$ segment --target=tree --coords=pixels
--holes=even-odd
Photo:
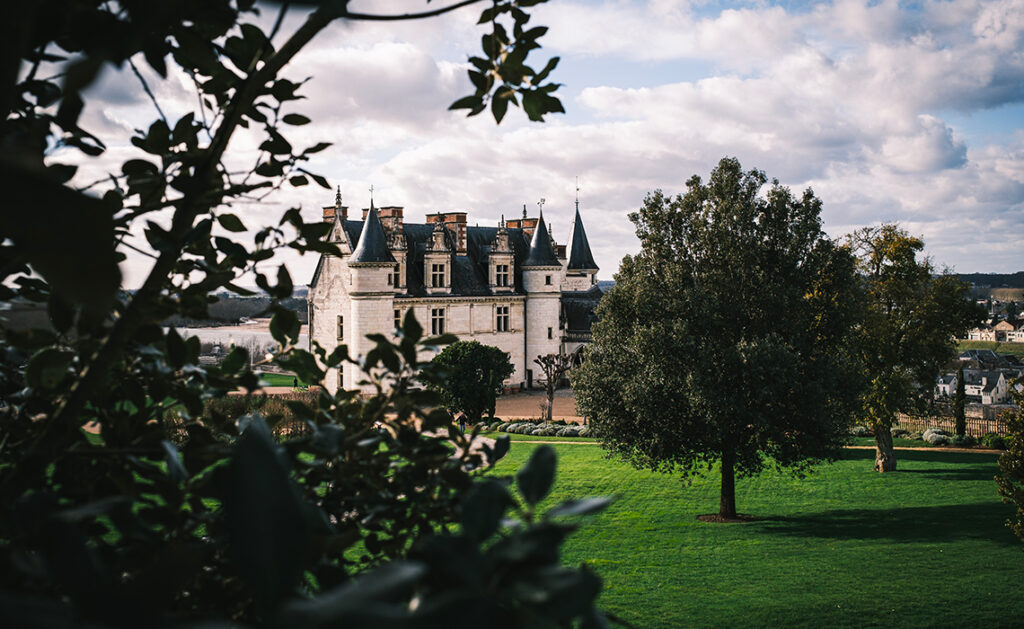
[[[965,436],[966,432],[965,404],[966,398],[963,365],[961,363],[957,373],[957,381],[954,399],[954,409],[955,429],[956,435],[961,437]]]
[[[897,465],[891,430],[897,412],[920,408],[931,391],[940,369],[955,353],[954,337],[960,337],[982,320],[983,312],[970,300],[968,284],[947,273],[936,275],[930,260],[916,258],[925,245],[920,238],[913,237],[893,223],[859,230],[847,237],[848,244],[857,257],[864,304],[864,318],[858,329],[858,343],[862,375],[867,384],[861,396],[859,412],[874,432],[876,444],[875,470],[881,472],[894,471]]]
[[[767,464],[790,467],[800,473],[814,461],[833,456],[844,441],[857,384],[848,331],[857,319],[852,256],[825,237],[820,222],[821,203],[809,189],[798,199],[776,181],[765,190],[766,176],[756,169],[745,173],[736,159],[725,158],[715,168],[706,184],[696,175],[687,182],[687,193],[668,199],[660,190],[648,195],[640,211],[631,215],[642,246],[640,254],[624,257],[613,289],[603,297],[593,329],[594,339],[571,376],[578,404],[607,449],[638,467],[690,476],[716,461],[721,463],[720,517],[735,518],[735,476],[756,474]]]
[[[554,395],[560,381],[572,367],[574,355],[568,355],[561,353],[538,356],[534,361],[543,371],[545,378],[545,385],[546,401],[544,422],[552,422]]]
[[[458,341],[444,348],[432,361],[437,365],[443,367],[446,375],[443,380],[430,385],[440,393],[444,406],[454,413],[463,412],[471,423],[477,423],[485,413],[493,417],[496,398],[502,393],[505,381],[514,370],[507,353],[495,347],[484,345],[476,341]]]
[[[347,1],[317,3],[288,34],[285,2],[268,30],[255,25],[253,0],[52,1],[6,6],[0,67],[0,179],[7,195],[0,217],[0,301],[45,305],[49,325],[23,330],[0,327],[0,618],[18,627],[251,625],[337,626],[436,626],[458,620],[486,626],[497,614],[511,626],[592,620],[599,582],[592,573],[558,566],[558,546],[573,527],[556,519],[586,511],[577,504],[541,516],[535,504],[549,492],[555,458],[543,452],[516,477],[521,501],[495,478],[478,482],[484,460],[498,460],[509,448],[504,440],[475,454],[458,434],[456,458],[446,440],[412,429],[413,414],[434,430],[448,422],[435,394],[411,386],[437,377],[418,357],[453,339],[422,339],[422,328],[409,316],[397,342],[380,337],[366,357],[349,356],[346,347],[299,349],[299,321],[285,303],[292,295],[293,282],[285,266],[267,269],[278,248],[337,255],[320,220],[307,224],[296,207],[243,243],[237,236],[255,221],[229,206],[282,187],[329,183],[309,168],[326,141],[303,149],[288,142],[287,128],[312,122],[296,110],[305,84],[280,77],[281,70],[332,21],[407,20],[441,15],[473,3],[466,0],[401,16],[352,12]],[[321,394],[313,404],[288,403],[308,433],[275,441],[269,429],[274,417],[222,417],[203,403],[233,390],[262,388],[245,349],[237,346],[217,365],[199,365],[200,342],[159,325],[170,316],[206,319],[216,291],[252,296],[238,281],[252,277],[268,297],[276,364],[308,382],[321,381],[327,368],[361,369],[386,381],[371,398]],[[488,107],[499,122],[511,101],[535,120],[562,109],[547,76],[557,57],[535,72],[526,62],[546,29],[525,27],[530,17],[515,1],[484,2],[482,56],[470,58],[473,94],[453,104],[473,115]],[[118,68],[136,77],[154,107],[154,120],[131,136],[132,153],[114,173],[88,185],[74,183],[75,167],[54,157],[71,152],[80,164],[104,154],[107,146],[79,123],[97,76]],[[153,75],[173,82],[184,76],[195,88],[195,110],[169,120],[151,85]],[[147,275],[137,291],[122,290],[119,264],[131,249],[150,258]],[[225,165],[227,149],[242,128],[257,136],[247,168]],[[579,605],[565,611],[550,602],[569,590]],[[498,526],[512,510],[527,520],[513,531]],[[451,562],[467,567],[477,561],[455,582],[442,574]],[[523,595],[542,578],[548,596]],[[499,557],[504,544],[527,551]]]
[[[1024,379],[1018,377],[1011,385],[1012,396],[1017,407],[1016,412],[1007,417],[1008,439],[1007,449],[999,458],[1000,474],[996,477],[999,492],[1004,502],[1015,504],[1016,512],[1012,519],[1007,520],[1007,525],[1024,542],[1024,393],[1019,387],[1024,386]]]

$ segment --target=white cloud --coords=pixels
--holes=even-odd
[[[442,18],[399,25],[334,26],[290,64],[285,73],[294,80],[312,76],[294,110],[310,115],[315,123],[287,131],[296,147],[324,140],[335,144],[309,162],[310,169],[341,185],[348,205],[364,207],[372,182],[378,203],[405,205],[409,221],[443,208],[468,210],[470,223],[489,224],[547,197],[546,213],[559,240],[568,234],[576,175],[581,178],[581,208],[603,278],[611,277],[621,257],[638,247],[627,216],[654,187],[679,193],[690,174],[706,174],[722,156],[731,155],[798,190],[810,185],[824,201],[825,226],[835,236],[872,222],[898,220],[924,237],[935,261],[967,271],[1013,271],[1024,267],[1024,140],[1019,122],[994,144],[975,144],[946,119],[951,110],[982,117],[990,109],[1024,101],[1024,1],[930,0],[908,8],[895,1],[838,0],[799,12],[762,4],[719,10],[701,3],[608,1],[603,3],[555,2],[538,8],[531,23],[551,26],[540,54],[558,54],[602,70],[587,85],[569,73],[552,77],[580,88],[565,104],[569,113],[542,125],[527,123],[516,110],[497,128],[486,114],[472,120],[445,108],[470,89],[463,64],[480,44],[473,9]],[[151,109],[129,75],[127,87],[104,83],[92,121],[115,137],[153,117]],[[282,209],[300,204],[311,220],[334,193],[309,186],[281,191],[266,204],[237,207],[250,225],[273,222]],[[178,116],[195,98],[179,78],[156,87],[157,94]],[[651,73],[693,61],[709,64],[707,75],[695,80],[651,80]],[[232,164],[242,167],[258,140],[245,132],[232,142]],[[316,260],[290,258],[297,282],[308,276]],[[117,164],[133,151],[130,147],[114,147],[103,163]],[[627,72],[631,66],[647,71],[642,89]],[[381,11],[388,6],[372,2],[365,11]]]

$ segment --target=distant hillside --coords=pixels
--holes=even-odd
[[[982,273],[966,274],[956,274],[960,279],[972,283],[977,287],[1000,288],[1015,288],[1024,289],[1024,271],[1008,274],[986,274]]]

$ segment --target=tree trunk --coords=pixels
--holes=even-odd
[[[737,515],[735,503],[735,474],[734,470],[735,456],[734,450],[728,449],[723,449],[721,461],[721,483],[720,506],[719,516],[729,518],[736,518]]]
[[[877,426],[874,428],[876,447],[876,458],[874,470],[880,472],[896,471],[897,467],[897,463],[891,431],[886,426]]]
[[[545,421],[549,423],[552,421],[553,417],[554,387],[549,384],[548,383],[546,392],[547,398],[547,404],[545,410],[546,418],[545,416]]]

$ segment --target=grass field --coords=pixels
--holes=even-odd
[[[969,349],[985,349],[992,350],[1001,354],[1011,354],[1019,356],[1024,356],[1024,343],[1014,343],[990,341],[977,341],[961,340],[957,342],[957,351],[962,352]]]
[[[559,466],[554,495],[547,502],[573,497],[614,494],[619,497],[607,512],[588,519],[565,545],[565,563],[587,562],[596,568],[606,583],[599,605],[642,627],[963,627],[1020,627],[1024,616],[1024,547],[1003,524],[1012,509],[1000,502],[992,477],[997,472],[996,455],[935,452],[899,452],[900,471],[884,475],[871,472],[873,452],[848,450],[841,460],[802,480],[774,472],[736,482],[738,510],[764,519],[747,524],[706,524],[695,520],[699,514],[717,511],[718,481],[714,475],[685,486],[675,477],[638,470],[605,458],[597,445],[557,444]],[[497,473],[512,474],[537,446],[514,435],[511,453],[498,464]]]
[[[295,376],[290,374],[270,373],[263,373],[260,378],[270,386],[293,386]],[[300,379],[298,384],[301,386],[309,386],[305,382]]]

